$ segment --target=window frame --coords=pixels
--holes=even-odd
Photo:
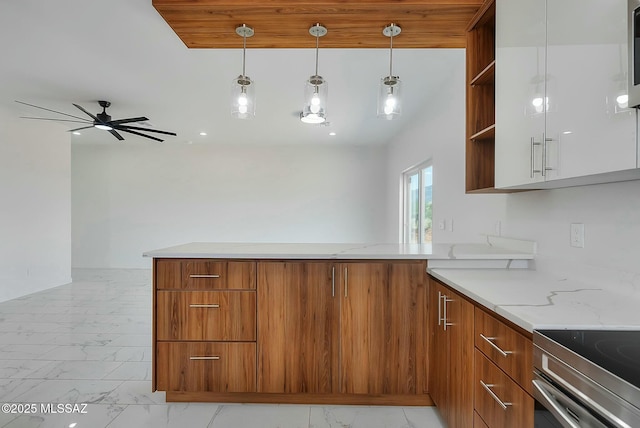
[[[418,229],[420,232],[418,235],[418,244],[423,244],[432,243],[432,240],[424,242],[424,222],[425,218],[424,213],[424,193],[425,183],[424,170],[431,167],[432,183],[433,187],[433,164],[431,158],[425,161],[413,166],[407,170],[403,171],[401,179],[402,185],[402,217],[401,221],[402,231],[402,243],[410,243],[410,238],[411,230],[410,226],[411,222],[410,216],[411,212],[410,205],[411,201],[410,196],[410,177],[417,174],[419,182],[418,201],[419,211]],[[431,220],[433,229],[433,217]]]

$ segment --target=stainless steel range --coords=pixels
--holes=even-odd
[[[640,331],[566,330],[534,331],[534,395],[536,399],[535,428],[553,427],[576,428],[592,427],[621,428],[640,428]]]

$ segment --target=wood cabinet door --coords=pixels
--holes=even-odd
[[[415,394],[417,389],[417,332],[416,319],[418,311],[418,287],[424,287],[425,273],[423,263],[388,262],[356,262],[338,264],[340,291],[340,392],[358,394]]]
[[[258,263],[258,391],[272,393],[334,393],[334,382],[337,382],[337,320],[338,310],[337,285],[334,280],[334,265],[326,262],[264,261]]]
[[[433,280],[429,281],[429,329],[430,333],[429,352],[429,393],[439,410],[445,420],[449,420],[448,410],[449,406],[448,400],[449,368],[449,336],[444,329],[442,322],[442,296],[445,290],[440,284]]]
[[[448,324],[446,332],[449,336],[449,361],[450,367],[449,390],[449,427],[454,428],[470,427],[473,423],[473,413],[474,395],[473,391],[474,367],[474,305],[455,292],[448,290],[447,295],[446,320]]]

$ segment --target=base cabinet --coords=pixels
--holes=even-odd
[[[474,308],[473,304],[435,279],[431,278],[429,294],[429,327],[431,332],[429,378],[429,392],[449,428],[467,428],[473,426],[473,373],[474,361],[473,357],[474,345]]]
[[[258,392],[359,394],[366,395],[402,395],[423,393],[422,383],[418,389],[418,374],[425,375],[418,367],[418,361],[424,361],[424,341],[418,339],[419,315],[424,313],[418,306],[419,299],[424,299],[426,275],[424,262],[353,262],[337,263],[290,261],[266,261],[258,263],[258,358]]]
[[[206,259],[154,259],[154,328],[153,389],[167,391],[167,400],[194,401],[288,402],[292,403],[430,405],[427,393],[427,356],[426,261],[228,260]]]

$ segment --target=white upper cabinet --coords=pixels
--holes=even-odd
[[[552,169],[548,174],[551,179],[569,178],[627,169],[636,168],[636,125],[635,110],[626,108],[618,97],[627,93],[627,64],[628,60],[627,37],[627,0],[547,0],[547,95],[557,99],[557,103],[547,112],[546,123],[547,134],[552,140],[548,145],[548,156]]]
[[[496,119],[495,142],[495,187],[505,187],[535,183],[543,180],[541,169],[542,140],[545,129],[545,118],[543,107],[532,105],[533,97],[544,97],[545,82],[544,77],[546,67],[545,60],[546,32],[545,1],[525,0],[496,0],[496,80],[495,89]]]
[[[497,0],[496,16],[496,187],[531,186],[544,181],[547,187],[554,187],[557,180],[578,178],[637,168],[636,112],[620,102],[627,89],[627,35],[626,0]],[[571,184],[581,184],[580,180],[573,180]],[[535,39],[528,37],[528,33],[535,34]],[[557,187],[565,185],[560,180]]]

